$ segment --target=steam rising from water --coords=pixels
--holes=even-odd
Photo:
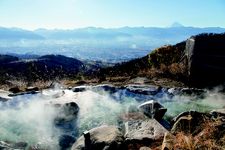
[[[218,90],[210,91],[206,92],[203,99],[196,99],[196,97],[186,96],[181,96],[179,95],[171,97],[166,93],[162,92],[155,95],[144,95],[132,93],[123,89],[118,90],[115,92],[107,92],[102,89],[94,90],[90,88],[89,90],[75,93],[69,90],[64,90],[64,94],[61,89],[52,89],[43,91],[42,94],[18,96],[7,102],[0,102],[0,140],[18,142],[22,141],[27,142],[31,145],[38,144],[42,146],[47,146],[47,149],[59,149],[58,143],[60,135],[64,134],[63,131],[58,128],[54,125],[54,120],[57,116],[59,112],[54,106],[54,104],[64,104],[68,102],[76,102],[80,108],[79,114],[77,120],[77,125],[79,134],[94,127],[104,124],[118,125],[118,116],[127,112],[131,108],[135,106],[136,107],[143,102],[153,98],[161,102],[168,109],[167,116],[174,116],[183,111],[193,110],[204,111],[209,111],[218,108],[222,108],[225,104],[225,98],[224,94],[218,92]]]
[[[19,142],[24,141],[32,144],[49,145],[51,149],[59,144],[56,142],[59,135],[57,135],[57,129],[53,125],[53,121],[57,113],[55,109],[51,105],[47,105],[48,100],[37,97],[33,97],[27,96],[30,98],[22,97],[18,97],[15,99],[15,103],[6,103],[6,105],[2,105],[0,113],[0,139],[4,141],[8,141]],[[16,102],[16,106],[11,106],[15,104]]]
[[[83,92],[74,93],[74,92],[68,90],[64,90],[65,94],[63,95],[61,90],[54,90],[50,89],[42,92],[44,94],[18,96],[7,102],[0,103],[0,140],[5,141],[19,142],[23,141],[27,142],[31,145],[35,145],[38,144],[42,147],[46,147],[48,149],[59,149],[58,143],[60,135],[63,135],[62,131],[54,126],[54,120],[59,112],[55,109],[54,104],[64,104],[68,102],[76,102],[80,108],[77,125],[79,129],[78,128],[78,132],[81,133],[84,131],[103,124],[112,124],[117,125],[117,118],[119,114],[125,112],[127,108],[131,105],[139,105],[133,98],[127,99],[123,99],[123,102],[116,101],[111,97],[109,93],[103,91],[97,92],[90,90]]]

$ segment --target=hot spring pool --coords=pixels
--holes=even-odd
[[[153,99],[159,101],[162,105],[168,109],[166,115],[167,118],[173,117],[184,111],[195,110],[204,112],[223,107],[225,104],[225,95],[214,91],[207,91],[203,99],[198,99],[194,96],[172,95],[164,90],[159,91],[153,94],[142,94],[134,92],[125,88],[120,88],[112,90],[108,90],[100,86],[96,87],[88,87],[85,91],[75,92],[71,90],[61,89],[52,89],[44,90],[40,93],[32,95],[28,94],[12,97],[12,99],[6,102],[0,102],[0,141],[21,142],[25,142],[32,146],[34,145],[48,149],[52,149],[56,150],[59,149],[59,140],[60,136],[65,134],[66,130],[57,127],[54,123],[55,118],[60,114],[53,104],[63,104],[71,102],[77,103],[80,109],[75,122],[74,122],[76,129],[76,136],[80,136],[83,131],[105,124],[112,125],[119,125],[119,116],[120,116],[129,112],[133,112],[138,111],[137,106],[146,101]]]

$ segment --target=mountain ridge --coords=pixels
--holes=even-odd
[[[147,34],[151,35],[152,34],[157,35],[162,34],[161,31],[164,34],[172,34],[169,32],[175,33],[175,31],[184,32],[190,32],[190,36],[193,35],[206,32],[212,32],[216,33],[221,32],[225,32],[225,28],[217,27],[202,27],[204,28],[196,27],[188,27],[184,26],[178,23],[174,23],[169,27],[132,27],[126,26],[128,27],[111,28],[91,27],[82,28],[66,29],[47,29],[43,28],[34,30],[29,30],[18,28],[12,28],[0,27],[0,34],[1,40],[5,36],[5,37],[9,36],[10,38],[14,38],[19,39],[14,36],[17,34],[21,34],[19,38],[24,36],[22,36],[24,33],[26,39],[33,35],[35,39],[43,40],[46,38],[54,38],[54,35],[60,34],[64,34],[65,38],[67,34],[69,35],[73,35],[72,38],[76,38],[76,34],[84,34],[85,36],[98,35],[120,36],[121,35],[128,36],[132,36],[136,34]],[[6,33],[7,36],[1,34],[3,33],[1,32]]]

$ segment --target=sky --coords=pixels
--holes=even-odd
[[[134,26],[157,27],[167,27],[176,22],[178,22],[186,26],[203,27],[225,27],[225,0],[0,0],[0,26],[5,27],[16,27],[33,30],[39,28],[56,29],[69,29],[87,27],[91,26],[95,27],[114,28],[128,26],[134,27]]]

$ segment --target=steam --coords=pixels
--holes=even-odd
[[[164,106],[168,109],[167,114],[168,116],[173,117],[184,111],[188,111],[193,110],[201,112],[209,112],[216,109],[220,109],[225,107],[225,94],[222,92],[221,92],[223,88],[221,87],[216,87],[210,90],[206,90],[200,97],[198,96],[183,96],[179,95],[175,96],[170,100],[163,103]]]
[[[134,105],[138,106],[138,102],[131,98],[124,98],[120,100],[122,101],[116,101],[115,97],[113,98],[109,93],[102,91],[98,93],[99,92],[91,91],[92,90],[81,93],[78,93],[77,98],[77,103],[80,107],[80,118],[79,126],[81,127],[81,131],[82,131],[93,128],[94,127],[99,126],[104,124],[117,125],[118,117],[121,113],[126,113],[129,108],[130,107]]]
[[[83,131],[105,124],[114,125],[119,125],[118,119],[121,114],[124,114],[129,112],[131,108],[135,108],[140,104],[151,99],[155,99],[168,109],[166,116],[173,117],[184,111],[195,110],[203,112],[208,112],[214,109],[222,108],[225,104],[225,95],[221,92],[221,88],[217,88],[205,92],[201,97],[181,95],[172,96],[162,89],[157,95],[144,95],[131,92],[125,89],[118,89],[113,92],[106,91],[100,88],[95,88],[89,87],[85,92],[74,92],[70,90],[63,90],[60,85],[56,85],[55,88],[42,91],[42,93],[34,95],[27,95],[17,96],[7,102],[0,102],[0,141],[26,142],[30,145],[35,145],[37,144],[47,149],[59,149],[59,139],[61,135],[65,134],[63,130],[61,130],[54,125],[54,121],[60,111],[55,108],[55,104],[60,104],[62,105],[66,103],[73,102],[77,103],[80,108],[76,123],[78,134],[77,136],[81,135]]]
[[[34,97],[29,97],[32,99],[28,99],[25,97],[19,97],[15,99],[15,103],[6,103],[6,105],[2,105],[0,113],[0,136],[1,134],[0,140],[6,141],[21,142],[26,142],[32,145],[38,144],[44,146],[48,145],[51,149],[58,146],[57,139],[59,135],[57,135],[57,129],[53,125],[53,121],[56,116],[57,112],[55,110],[51,105],[47,105],[47,100]]]
[[[119,114],[126,112],[130,105],[138,105],[135,99],[129,98],[124,98],[122,103],[115,100],[116,94],[114,98],[107,92],[101,90],[99,91],[88,90],[84,92],[75,93],[69,90],[64,90],[60,89],[60,86],[56,86],[56,88],[42,91],[42,94],[32,95],[24,95],[15,97],[11,100],[7,102],[1,103],[0,101],[0,141],[22,142],[26,142],[30,145],[38,145],[43,148],[50,149],[59,149],[59,141],[60,135],[64,134],[62,130],[58,129],[54,124],[54,121],[57,116],[59,112],[54,106],[56,104],[63,104],[71,102],[76,102],[80,108],[77,124],[79,135],[84,131],[100,125],[107,124],[112,124],[117,125],[117,122]]]

